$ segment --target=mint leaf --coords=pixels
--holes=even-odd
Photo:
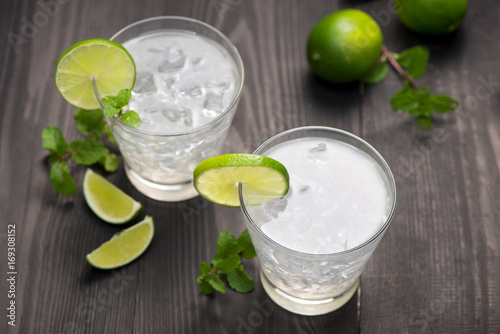
[[[383,80],[387,75],[389,70],[389,68],[386,62],[380,62],[375,65],[375,67],[363,75],[359,80],[364,83],[370,84],[374,84],[379,82]]]
[[[115,96],[107,96],[102,99],[102,101],[105,107],[105,113],[107,117],[112,117],[120,114],[121,111],[124,106],[128,105],[129,101],[131,97],[131,91],[127,89],[123,89]]]
[[[418,116],[416,119],[418,124],[422,129],[427,130],[431,129],[432,128],[432,124],[431,120],[429,116]]]
[[[77,109],[75,113],[75,118],[77,122],[77,129],[84,135],[88,135],[90,134],[92,138],[97,138],[103,131],[105,124],[103,111],[100,109],[89,110],[83,109]]]
[[[230,273],[228,273],[227,278],[229,286],[236,291],[241,293],[245,293],[249,292],[253,290],[255,286],[255,282],[250,278],[248,276],[241,265],[237,269]]]
[[[412,89],[409,85],[405,84],[405,86],[402,90],[398,92],[391,98],[390,103],[392,108],[396,110],[406,110],[406,111],[414,109],[418,107],[419,101],[418,92]]]
[[[115,102],[116,97],[112,96],[107,96],[102,99],[102,101],[105,107],[104,112],[107,118],[108,117],[112,117],[119,114],[121,110],[121,107],[118,107]]]
[[[200,289],[203,294],[208,295],[214,292],[215,290],[211,284],[207,281],[203,279],[202,280],[198,280],[199,286],[200,284]]]
[[[119,161],[115,153],[108,153],[108,154],[101,158],[98,162],[104,168],[106,172],[114,172],[118,169]]]
[[[220,292],[225,293],[226,289],[224,284],[222,280],[221,280],[219,276],[216,275],[211,277],[207,280],[211,287]]]
[[[427,47],[421,46],[415,46],[404,51],[397,56],[396,60],[399,64],[403,68],[407,69],[407,73],[411,76],[415,78],[419,78],[426,72],[428,64],[429,56],[429,51]]]
[[[68,170],[68,167],[66,163],[57,161],[52,166],[50,172],[50,181],[54,189],[59,192],[65,195],[71,195],[75,193],[77,189],[77,187],[73,179]]]
[[[108,149],[104,147],[104,145],[101,141],[93,139],[88,139],[86,140],[76,140],[71,143],[70,147],[74,152],[72,156],[73,161],[85,165],[90,165],[95,163],[99,161],[109,153]]]
[[[429,102],[431,106],[432,110],[433,110],[439,113],[446,113],[454,111],[459,105],[459,102],[447,96],[443,95],[433,95],[429,97]]]
[[[212,269],[208,263],[204,262],[203,262],[199,265],[200,275],[201,276],[203,276],[211,273]]]
[[[47,126],[42,132],[42,146],[51,153],[57,158],[61,157],[67,152],[69,147],[66,141],[62,132],[58,127],[52,126]]]
[[[239,251],[238,243],[236,238],[227,230],[223,230],[219,236],[217,243],[217,255],[222,259],[226,258],[232,255],[238,255]]]
[[[135,127],[139,127],[141,124],[141,120],[139,116],[135,111],[131,110],[127,110],[120,116],[120,120],[124,123],[130,126]]]
[[[245,229],[237,240],[238,242],[239,251],[245,259],[250,259],[256,256],[256,254],[255,249],[251,240],[250,235],[247,229]]]
[[[128,105],[130,99],[132,95],[130,90],[128,89],[122,89],[117,95],[114,100],[115,106],[118,108],[122,108]]]
[[[239,255],[232,255],[228,257],[215,263],[214,268],[218,270],[219,273],[223,274],[227,274],[235,270],[241,264],[241,260]]]

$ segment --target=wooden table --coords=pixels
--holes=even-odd
[[[500,45],[498,41],[500,2],[484,0],[471,1],[465,23],[457,33],[441,39],[431,39],[408,32],[391,11],[390,0],[356,1],[285,1],[243,0],[173,1],[146,0],[140,1],[17,0],[1,2],[0,153],[0,279],[0,333],[500,333]],[[121,269],[108,272],[92,269],[84,260],[85,255],[123,228],[102,223],[85,204],[81,190],[69,197],[55,193],[49,182],[48,154],[41,146],[41,132],[47,125],[58,125],[70,140],[78,138],[72,108],[59,95],[53,83],[55,64],[60,54],[76,41],[97,37],[108,37],[134,21],[158,15],[188,16],[210,23],[228,36],[239,49],[245,65],[246,79],[241,101],[224,148],[225,152],[250,152],[268,137],[287,129],[307,125],[333,126],[358,134],[376,147],[387,160],[397,178],[398,202],[396,217],[362,276],[360,291],[346,306],[331,314],[314,317],[296,316],[276,306],[266,313],[259,307],[269,299],[259,283],[257,259],[246,262],[251,277],[257,281],[255,290],[244,295],[230,291],[208,297],[201,294],[197,284],[198,264],[213,257],[218,234],[225,228],[238,235],[245,227],[239,210],[215,206],[199,198],[179,203],[164,203],[146,198],[132,187],[122,169],[105,177],[144,204],[144,212],[156,218],[156,235],[149,249],[140,259]],[[421,131],[410,116],[392,111],[388,100],[402,85],[394,71],[381,83],[374,85],[351,84],[340,86],[327,85],[312,76],[305,59],[305,43],[310,30],[323,15],[348,6],[371,12],[381,25],[388,49],[398,52],[413,45],[426,45],[431,49],[430,69],[417,83],[429,87],[433,93],[447,94],[460,101],[461,106],[454,114],[435,118],[433,131]],[[7,264],[8,230],[15,224],[15,297],[9,296],[11,271]],[[15,300],[15,327],[8,325],[9,304]],[[72,165],[71,170],[80,185],[85,168]]]

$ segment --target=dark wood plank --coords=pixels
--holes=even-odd
[[[398,185],[398,208],[393,223],[363,275],[361,301],[361,331],[368,333],[496,333],[500,331],[499,284],[500,262],[498,258],[500,241],[500,211],[497,204],[499,178],[498,149],[498,85],[487,87],[482,84],[490,75],[495,83],[500,78],[495,70],[499,47],[488,42],[484,35],[495,35],[500,29],[497,21],[487,19],[500,10],[499,4],[489,1],[471,2],[464,26],[456,33],[444,38],[430,38],[413,34],[403,27],[395,15],[383,17],[387,10],[385,2],[378,2],[376,6],[366,3],[360,7],[378,13],[388,48],[397,52],[414,45],[427,45],[431,52],[431,66],[425,76],[418,80],[418,84],[428,86],[433,94],[447,94],[460,101],[462,107],[453,115],[435,118],[433,131],[422,132],[407,115],[392,112],[387,103],[392,95],[402,87],[394,72],[381,84],[366,88],[364,97],[365,137],[378,148],[392,166]]]

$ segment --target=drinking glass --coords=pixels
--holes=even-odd
[[[175,125],[166,127],[162,125],[145,129],[132,127],[113,117],[108,119],[109,124],[124,159],[125,171],[132,184],[141,192],[151,198],[162,201],[181,201],[198,195],[192,184],[192,172],[199,163],[207,158],[220,154],[241,95],[244,79],[244,70],[241,58],[236,48],[229,39],[220,32],[206,23],[190,18],[170,16],[148,18],[132,24],[117,32],[111,39],[123,45],[132,55],[137,67],[144,52],[165,53],[166,60],[156,66],[157,71],[152,73],[139,73],[139,66],[133,94],[145,92],[145,97],[149,94],[147,85],[165,93],[163,100],[153,102],[154,106],[144,118],[143,122],[160,124],[156,117],[162,115]],[[188,58],[187,52],[182,50],[183,38],[199,37],[225,54],[224,60],[233,72],[232,93],[225,96],[214,93],[215,89],[225,89],[218,81],[217,70],[211,71],[207,80],[208,86],[194,86],[184,91],[182,87],[174,91],[172,87],[182,75],[191,76],[194,82],[205,76],[203,72],[188,72],[205,61],[203,57]],[[176,34],[179,41],[179,47],[166,47],[160,43],[144,45],[147,50],[138,49],[136,58],[128,45],[132,39],[145,39],[157,34]],[[207,122],[198,126],[187,127],[202,112],[212,112],[207,104],[219,102],[226,98],[226,106]],[[204,105],[196,110],[187,110],[177,106],[175,98],[208,99],[209,94],[212,100],[204,100]],[[181,66],[189,67],[189,71],[183,68],[183,72],[176,72]],[[210,56],[210,52],[206,51],[203,56]],[[156,76],[152,84],[147,82]],[[135,48],[141,47],[137,42]],[[219,62],[213,66],[221,66]]]
[[[302,127],[283,132],[267,140],[255,150],[254,154],[265,155],[279,147],[289,149],[290,155],[287,163],[281,161],[290,172],[291,192],[299,193],[310,186],[305,186],[301,189],[294,189],[292,167],[301,159],[299,146],[304,140],[313,139],[321,143],[311,151],[320,151],[329,148],[320,142],[339,144],[366,158],[379,176],[381,188],[385,188],[386,197],[380,199],[380,221],[366,237],[361,243],[350,248],[341,251],[326,253],[297,251],[281,244],[263,232],[263,227],[288,209],[293,210],[285,220],[287,224],[296,219],[307,221],[308,217],[303,217],[306,207],[322,200],[328,207],[319,209],[318,215],[338,205],[351,205],[349,196],[363,196],[362,194],[350,193],[348,188],[342,188],[341,195],[344,190],[347,198],[328,198],[322,193],[309,190],[304,193],[304,201],[297,204],[292,208],[284,208],[291,205],[287,195],[282,199],[265,202],[260,205],[250,205],[249,194],[245,194],[245,186],[240,184],[239,189],[240,202],[245,222],[261,264],[260,277],[263,287],[272,300],[282,307],[294,313],[305,315],[315,315],[327,313],[337,309],[345,304],[357,290],[360,276],[368,261],[390,224],[396,207],[396,189],[394,177],[388,165],[381,155],[369,144],[353,134],[337,129],[325,127]],[[329,245],[333,240],[318,240],[317,250]],[[310,175],[320,184],[327,181],[310,171]],[[345,225],[350,225],[351,214],[347,214]],[[317,221],[312,221],[308,224],[313,225]],[[321,154],[321,152],[313,152],[310,154]],[[352,233],[359,234],[355,228]],[[373,223],[366,220],[366,224]]]

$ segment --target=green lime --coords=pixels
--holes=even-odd
[[[468,0],[394,0],[394,6],[398,16],[403,23],[410,29],[416,32],[425,34],[436,35],[446,34],[455,30],[461,25],[466,13],[468,5]]]
[[[137,216],[142,209],[142,205],[98,174],[93,172],[91,169],[87,169],[84,176],[83,185],[83,191],[85,199],[90,208],[98,217],[107,222],[113,224],[122,224],[130,221]]]
[[[95,96],[92,84],[92,78],[96,78],[96,83],[100,96],[116,95],[121,89],[132,89],[135,81],[135,63],[130,55],[123,46],[115,42],[103,39],[90,39],[75,44],[63,53],[59,59],[56,66],[55,81],[56,86],[60,93],[67,102],[79,108],[86,109],[96,109],[101,108]]]
[[[131,262],[143,254],[150,244],[154,235],[154,225],[152,217],[146,216],[144,220],[114,235],[112,238],[90,253],[86,255],[86,260],[94,267],[101,269],[114,269],[125,265]]]
[[[251,200],[250,204],[257,204],[267,200],[284,196],[288,192],[289,184],[289,176],[285,167],[279,162],[271,158],[263,156],[251,154],[225,154],[205,160],[198,165],[193,172],[194,180],[194,185],[199,194],[208,200],[217,204],[234,207],[239,207],[238,184],[242,183],[245,188],[245,192]]]
[[[350,82],[358,79],[375,66],[380,57],[383,40],[381,29],[375,20],[365,12],[354,9],[347,9],[335,12],[323,18],[315,25],[310,34],[307,43],[307,60],[313,72],[319,77],[327,81],[338,83]]]

